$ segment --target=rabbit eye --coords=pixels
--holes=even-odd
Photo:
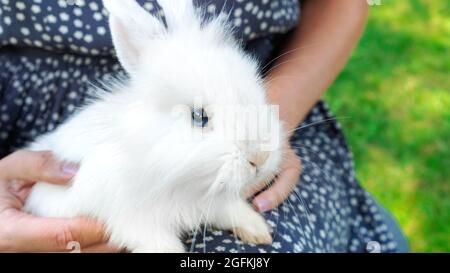
[[[197,127],[206,127],[209,119],[206,113],[203,108],[199,108],[195,109],[192,109],[192,111],[191,113],[193,125]]]

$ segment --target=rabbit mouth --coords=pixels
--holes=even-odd
[[[207,194],[229,194],[239,196],[244,196],[246,189],[263,181],[267,181],[268,184],[276,174],[277,167],[271,168],[269,161],[261,166],[257,166],[246,159],[242,157],[231,157],[230,155],[229,160],[225,161],[221,168],[219,168],[216,178],[210,186]]]

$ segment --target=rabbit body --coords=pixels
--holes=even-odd
[[[106,83],[108,92],[99,91],[99,97],[81,109],[54,131],[40,137],[27,148],[34,150],[50,150],[61,160],[80,163],[80,169],[68,187],[39,182],[33,187],[25,206],[27,211],[39,216],[63,217],[88,216],[103,222],[110,236],[110,243],[137,252],[185,252],[184,245],[180,239],[184,232],[197,229],[201,223],[233,231],[245,242],[266,244],[271,243],[270,229],[263,217],[250,206],[243,195],[245,189],[257,183],[269,181],[277,172],[282,156],[282,126],[272,129],[270,140],[276,147],[269,151],[261,151],[259,140],[233,140],[220,138],[221,132],[216,132],[220,122],[230,120],[216,108],[226,105],[267,105],[263,84],[258,75],[256,62],[240,49],[223,20],[217,19],[202,23],[198,12],[189,0],[174,0],[159,1],[165,13],[167,26],[146,12],[133,0],[103,0],[110,14],[110,28],[118,57],[130,78]],[[192,126],[192,109],[196,109],[196,101],[200,99],[209,118],[207,126]],[[238,118],[233,130],[245,128],[254,122],[249,118]],[[276,122],[278,117],[271,115],[265,119]]]

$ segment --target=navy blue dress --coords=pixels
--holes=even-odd
[[[54,129],[84,103],[89,94],[89,85],[99,80],[104,80],[123,71],[115,58],[107,23],[107,14],[99,0],[89,1],[82,0],[28,1],[1,0],[0,8],[0,158],[21,147],[39,135]],[[318,102],[301,126],[325,120],[329,121],[297,131],[290,141],[303,162],[303,171],[297,187],[284,203],[274,210],[264,215],[274,231],[274,243],[269,246],[245,245],[227,231],[208,230],[186,235],[186,248],[192,251],[201,252],[384,252],[406,251],[406,244],[395,222],[359,184],[355,177],[352,157],[338,123],[323,102]],[[195,4],[206,6],[207,14],[214,16],[221,12],[230,13],[229,19],[234,26],[236,38],[242,40],[247,50],[256,56],[263,65],[273,58],[277,48],[289,31],[299,23],[299,0],[243,0],[237,1],[215,0],[197,0]],[[140,0],[143,7],[153,14],[161,12],[156,0]]]

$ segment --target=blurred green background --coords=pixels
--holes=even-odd
[[[345,69],[336,82],[328,92],[325,98],[338,117],[346,117],[339,121],[343,126],[354,153],[358,177],[366,188],[397,217],[407,236],[414,252],[450,252],[450,51],[450,1],[424,0],[410,0],[406,1],[382,0],[382,5],[370,7],[370,17],[366,31],[359,45]]]

